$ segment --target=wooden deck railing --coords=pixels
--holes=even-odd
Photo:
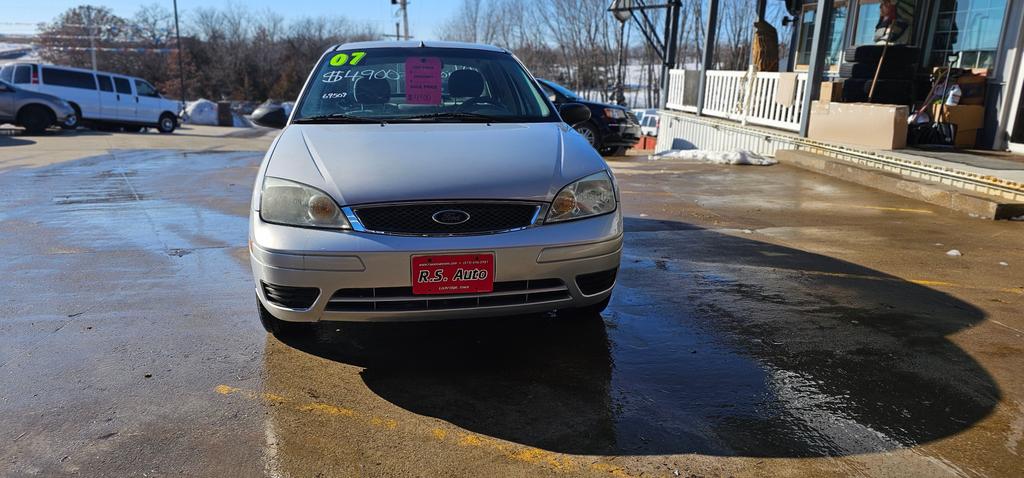
[[[794,97],[787,107],[775,100],[780,80],[781,73],[766,72],[713,70],[707,72],[705,103],[702,114],[735,121],[794,131],[799,130],[802,111],[802,98],[806,83],[806,74],[798,74]],[[699,86],[699,70],[671,70],[670,75],[667,109],[691,112],[696,112],[696,99]]]

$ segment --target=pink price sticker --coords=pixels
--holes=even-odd
[[[441,103],[442,95],[442,81],[441,77],[442,67],[441,59],[436,57],[408,57],[405,63],[405,78],[406,104],[428,104],[437,105]]]

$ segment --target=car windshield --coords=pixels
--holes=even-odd
[[[448,122],[532,122],[559,121],[557,117],[522,66],[508,53],[475,49],[421,47],[417,48],[381,48],[341,50],[331,52],[324,57],[299,103],[293,122],[425,121]]]

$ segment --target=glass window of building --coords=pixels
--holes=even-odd
[[[848,11],[848,0],[834,2],[834,11],[830,27],[829,46],[826,52],[826,63],[831,70],[837,70],[841,58],[843,47],[843,39]],[[797,70],[806,70],[809,66],[813,45],[814,28],[817,11],[817,4],[809,4],[804,6],[800,18],[796,56]]]
[[[992,68],[994,64],[1006,9],[1006,0],[940,0],[935,12],[933,34],[931,39],[928,60],[932,67],[946,64],[948,55],[958,55],[957,66],[963,68]]]

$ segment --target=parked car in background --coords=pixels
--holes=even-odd
[[[643,135],[655,137],[658,135],[658,129],[660,121],[659,115],[651,113],[647,113],[640,119],[641,131]]]
[[[0,79],[26,90],[54,95],[67,101],[77,114],[61,125],[70,130],[82,124],[112,127],[122,127],[129,131],[137,131],[144,127],[154,127],[162,133],[171,133],[178,125],[179,102],[162,97],[158,90],[144,79],[100,71],[34,63],[13,63],[0,68]]]
[[[49,127],[58,124],[62,124],[75,115],[75,111],[66,101],[51,95],[24,90],[4,81],[0,80],[0,124],[11,123],[25,128],[29,134],[39,134]]]
[[[646,115],[651,114],[655,115],[658,114],[656,108],[635,108],[631,110],[636,117],[638,121],[642,124],[643,120]]]
[[[591,111],[591,119],[580,124],[572,125],[589,143],[603,155],[607,156],[621,154],[639,141],[640,126],[634,114],[624,107],[616,105],[590,101],[582,98],[574,92],[552,81],[538,78],[537,80],[548,98],[557,106],[570,103],[578,103],[587,106]]]

